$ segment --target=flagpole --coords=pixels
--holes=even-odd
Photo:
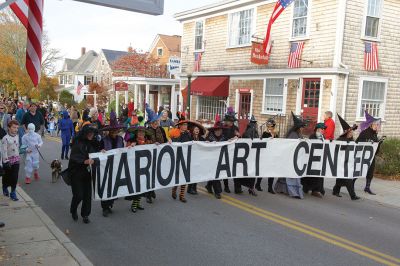
[[[8,1],[4,2],[6,3],[0,4],[0,10],[1,10],[7,7],[17,1],[18,0],[12,0]]]

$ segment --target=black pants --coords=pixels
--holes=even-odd
[[[339,194],[340,192],[341,187],[344,186],[346,187],[349,194],[351,198],[354,198],[356,196],[354,188],[354,184],[356,180],[357,179],[341,179],[337,178],[336,181],[335,185],[333,188],[333,194]]]
[[[323,194],[325,193],[324,188],[324,180],[323,178],[313,177],[305,177],[301,179],[301,184],[303,185],[303,189],[304,193],[308,193],[310,191],[315,192],[319,192]]]
[[[15,191],[18,180],[19,166],[20,166],[18,162],[17,164],[14,164],[7,168],[6,166],[4,169],[4,176],[2,181],[3,183],[3,188],[6,188],[11,187],[11,191]]]
[[[101,204],[101,206],[103,210],[106,209],[111,209],[113,207],[114,201],[115,200],[105,200],[103,201],[102,199]]]
[[[77,175],[72,174],[71,183],[72,193],[73,195],[71,203],[70,212],[76,214],[78,206],[82,201],[81,214],[82,217],[89,216],[91,212],[91,204],[92,188],[91,177],[89,173],[87,172],[86,168],[80,170],[81,173]]]
[[[218,180],[214,180],[212,181],[208,181],[207,184],[208,187],[212,187],[215,194],[219,194],[222,193],[222,189],[221,182]]]
[[[368,170],[366,177],[366,184],[365,188],[367,189],[367,188],[369,189],[373,178],[375,166],[375,159],[374,159],[369,169]]]
[[[271,189],[272,190],[274,179],[275,178],[268,178],[268,189]],[[257,187],[261,186],[261,182],[263,178],[257,178],[256,184],[256,188]]]
[[[197,183],[192,183],[194,184],[189,184],[188,187],[187,191],[189,192],[194,191],[192,192],[197,192]]]

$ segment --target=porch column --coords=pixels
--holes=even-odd
[[[129,88],[128,91],[125,91],[125,104],[128,104],[129,100],[128,98],[128,94]]]
[[[137,109],[138,108],[140,107],[140,104],[138,102],[138,93],[139,87],[138,89],[138,84],[135,83],[134,86],[134,103]]]
[[[145,100],[145,104],[146,102],[148,105],[149,101],[149,95],[150,85],[148,84],[146,84]]]
[[[171,97],[170,106],[170,110],[172,114],[172,118],[174,119],[175,118],[176,110],[176,104],[175,99],[176,95],[175,97],[176,84],[175,84],[171,86]]]
[[[115,92],[116,98],[116,108],[115,106],[116,110],[115,111],[117,115],[118,118],[119,114],[119,92],[117,91]]]

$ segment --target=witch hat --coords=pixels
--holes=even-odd
[[[159,120],[162,114],[160,112],[159,116],[155,111],[151,109],[147,103],[146,103],[145,107],[148,118],[147,122],[145,123],[151,123],[156,121]]]
[[[248,121],[251,123],[257,123],[257,121],[254,115],[252,115],[250,120]]]
[[[214,126],[208,129],[210,131],[212,131],[220,129],[224,129],[225,127],[220,119],[220,117],[217,113],[215,120]]]
[[[291,111],[293,122],[293,126],[297,128],[301,128],[306,126],[305,122],[299,117],[292,112],[294,111]]]
[[[229,107],[228,106],[227,111],[225,114],[224,121],[229,121],[233,122],[237,121],[236,114],[233,108],[234,107]]]
[[[122,129],[126,127],[125,125],[119,123],[117,117],[116,113],[112,110],[110,113],[110,122],[109,126],[102,128],[101,131],[109,131]]]
[[[370,115],[367,111],[366,109],[365,111],[365,121],[360,124],[360,131],[363,131],[369,127],[372,123],[377,122],[381,120],[380,118],[376,118]]]

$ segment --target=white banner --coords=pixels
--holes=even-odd
[[[365,177],[377,150],[378,144],[333,141],[282,139],[268,139],[260,140],[240,139],[235,141],[214,143],[206,142],[194,142],[138,146],[129,149],[125,148],[112,150],[105,153],[98,153],[90,154],[90,158],[94,159],[95,163],[92,168],[95,190],[95,199],[110,199],[143,193],[149,191],[185,184],[230,178],[257,177],[284,177],[297,178],[306,177],[343,178],[349,179]]]

